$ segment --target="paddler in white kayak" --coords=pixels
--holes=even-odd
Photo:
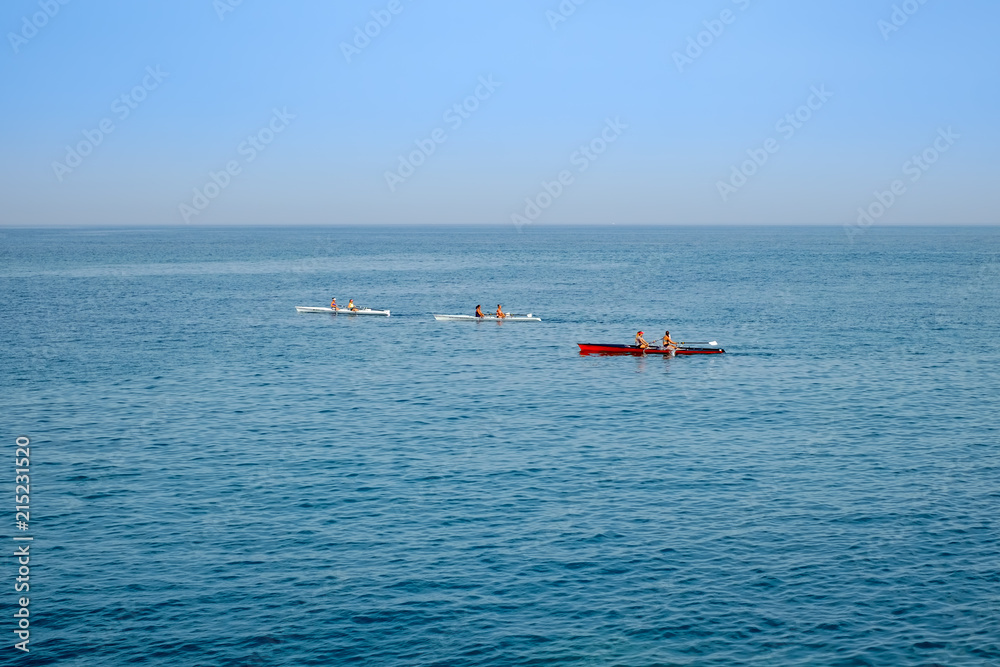
[[[331,300],[330,308],[334,310],[338,310],[338,307],[336,303],[336,299],[334,296]]]
[[[476,308],[475,317],[480,318],[484,318],[485,316],[481,309],[481,305],[477,305]]]
[[[502,319],[506,317],[506,316],[502,310],[502,308],[501,304],[498,304],[496,314],[497,319]]]
[[[643,338],[643,331],[638,331],[635,338],[635,345],[642,349],[647,349],[649,346],[648,342]]]
[[[354,304],[353,299],[350,299],[347,308],[351,311],[356,311],[357,309]]]
[[[669,349],[676,350],[678,345],[679,344],[671,339],[669,331],[666,331],[663,337],[662,342],[663,349]]]

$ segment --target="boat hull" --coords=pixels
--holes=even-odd
[[[317,307],[295,306],[298,313],[325,313],[356,316],[354,315],[365,315],[390,316],[390,310],[378,310],[366,308],[364,309],[350,310],[346,308],[341,308],[335,309],[328,307]]]
[[[436,321],[484,321],[507,322],[540,322],[541,318],[530,316],[510,315],[504,318],[498,318],[494,316],[479,317],[467,315],[445,315],[433,314]]]
[[[680,355],[720,354],[726,352],[721,348],[701,348],[683,347],[673,350],[651,347],[643,349],[633,345],[599,344],[578,344],[581,354],[622,355],[648,355],[655,354],[672,356]]]

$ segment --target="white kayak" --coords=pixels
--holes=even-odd
[[[327,313],[349,315],[367,315],[390,316],[390,310],[379,310],[367,308],[361,308],[353,310],[342,308],[335,309],[328,307],[318,307],[296,306],[297,312],[304,313]]]
[[[436,321],[497,321],[502,322],[509,321],[520,322],[541,321],[541,318],[533,316],[529,313],[525,315],[517,314],[509,314],[502,319],[492,315],[483,317],[478,317],[470,315],[447,315],[433,314]]]

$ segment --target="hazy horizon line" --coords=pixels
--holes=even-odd
[[[52,225],[0,225],[0,230],[32,230],[113,229],[117,230],[138,229],[142,230],[159,229],[223,229],[334,228],[364,229],[369,228],[481,228],[485,229],[514,228],[510,223],[463,223],[451,222],[429,223],[386,222],[382,223],[233,223],[208,225],[111,223],[97,224],[87,223]],[[611,227],[634,228],[843,228],[843,224],[819,223],[590,223],[552,223],[527,226],[518,231],[534,229],[611,228]],[[992,223],[884,223],[872,227],[911,228],[986,228],[1000,227],[1000,222]]]

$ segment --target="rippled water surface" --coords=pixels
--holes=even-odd
[[[16,434],[32,438],[32,664],[295,665],[1000,665],[1000,434],[998,430],[1000,229],[870,229],[850,243],[841,229],[607,229],[600,230],[338,229],[6,231],[0,239],[1,422],[10,455]],[[718,340],[728,354],[706,357],[649,358],[580,356],[576,342],[629,342],[638,328],[657,339],[668,327],[676,340]],[[446,323],[429,315],[495,307],[542,316],[542,323]],[[331,296],[393,311],[390,319],[295,313],[295,305],[327,305]],[[8,646],[0,663],[18,662]]]

